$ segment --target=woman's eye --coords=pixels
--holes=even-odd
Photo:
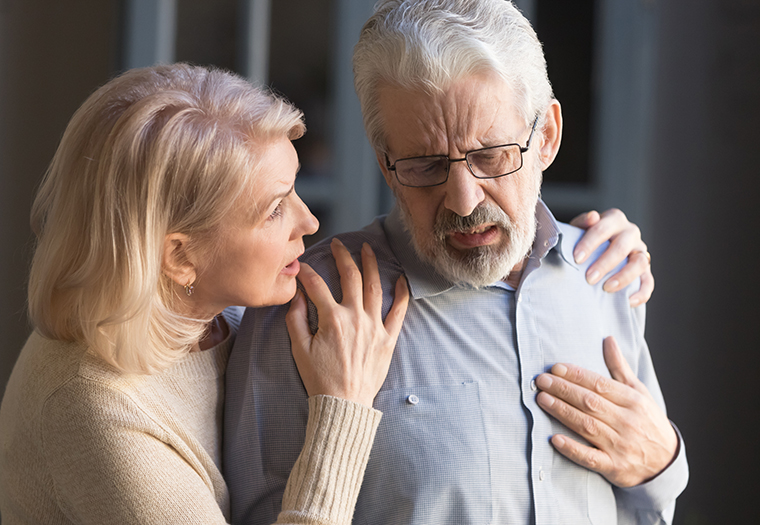
[[[275,208],[270,215],[269,219],[274,219],[282,215],[282,202],[280,202]]]

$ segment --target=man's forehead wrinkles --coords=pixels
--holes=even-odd
[[[445,125],[446,145],[450,152],[455,151],[461,154],[472,149],[493,145],[500,141],[511,138],[505,135],[506,130],[500,124],[499,115],[501,108],[501,101],[497,99],[490,100],[487,106],[477,97],[469,93],[465,96],[448,98],[443,112]]]
[[[420,106],[414,114],[413,127],[412,129],[417,130],[411,143],[404,144],[405,154],[411,156],[440,153],[438,150],[446,145],[447,141],[447,129],[444,112],[439,104],[427,104],[423,106]]]
[[[462,140],[467,140],[469,133],[469,129],[471,126],[472,111],[473,109],[469,103],[461,104],[462,101],[455,97],[449,97],[447,100],[447,106],[445,110],[445,118],[447,127],[448,149],[455,149],[459,147]]]
[[[452,148],[457,148],[467,141],[474,123],[475,114],[472,105],[447,95],[438,97],[428,102],[418,116],[417,123],[422,133],[419,137],[419,145],[426,148],[424,152],[418,152],[414,154],[449,154]]]
[[[456,81],[443,90],[433,93],[393,86],[385,86],[381,93],[386,111],[393,116],[389,139],[394,159],[429,155],[447,155],[453,158],[459,158],[467,152],[484,147],[516,142],[522,128],[513,117],[511,90],[499,80],[484,74]]]

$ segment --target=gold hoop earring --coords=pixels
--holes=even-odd
[[[188,282],[184,287],[185,292],[187,296],[191,296],[194,292],[194,287],[192,283],[192,281],[188,281]]]

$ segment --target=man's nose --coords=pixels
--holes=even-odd
[[[482,186],[484,181],[475,177],[469,170],[466,165],[466,160],[452,162],[450,165],[448,178],[445,184],[446,197],[444,203],[446,208],[463,217],[470,215],[474,210],[485,198],[485,193]]]

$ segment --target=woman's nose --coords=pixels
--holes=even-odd
[[[298,223],[300,235],[311,235],[317,232],[319,227],[319,221],[311,212],[307,205],[298,197],[300,205],[299,213],[300,215]]]

